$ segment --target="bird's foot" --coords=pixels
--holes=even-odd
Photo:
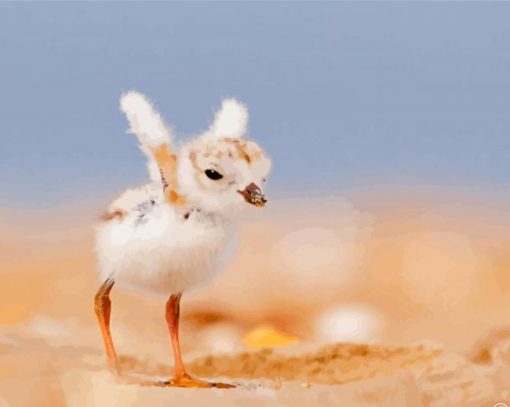
[[[209,382],[205,381],[195,378],[188,374],[189,373],[184,372],[176,375],[168,381],[159,382],[155,385],[165,387],[173,387],[196,388],[235,388],[236,386],[231,384],[215,382]]]

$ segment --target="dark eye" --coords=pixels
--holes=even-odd
[[[205,172],[206,176],[212,180],[218,180],[224,177],[223,176],[223,175],[216,171],[212,169],[206,169]]]

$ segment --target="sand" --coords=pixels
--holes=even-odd
[[[40,340],[4,335],[2,342],[0,385],[3,405],[52,405],[91,405],[95,406],[164,405],[170,401],[185,405],[201,405],[204,401],[211,405],[250,405],[254,403],[266,403],[280,405],[337,405],[344,402],[349,405],[428,406],[465,405],[472,406],[492,405],[507,400],[510,383],[510,368],[508,364],[476,364],[465,357],[430,346],[395,347],[376,345],[335,344],[317,348],[299,346],[278,350],[264,349],[223,356],[208,356],[196,359],[189,366],[191,372],[202,377],[234,384],[238,387],[231,390],[194,390],[119,383],[104,369],[104,360],[100,349],[73,346],[53,347]],[[141,382],[163,380],[170,375],[169,365],[138,359],[133,356],[122,356],[122,366],[126,377],[137,378]]]
[[[445,203],[406,204],[398,211],[339,201],[292,204],[294,212],[276,206],[263,217],[256,214],[243,227],[239,254],[222,278],[208,287],[184,297],[182,308],[182,345],[189,371],[197,376],[236,384],[236,389],[179,389],[117,382],[106,369],[101,340],[92,309],[92,298],[98,285],[92,248],[91,216],[76,219],[76,207],[65,217],[3,213],[4,238],[0,243],[0,406],[110,406],[227,405],[477,406],[510,405],[510,320],[508,313],[510,218],[477,205],[445,210]],[[126,377],[146,383],[167,379],[171,372],[171,350],[164,322],[164,300],[113,290],[112,332]]]

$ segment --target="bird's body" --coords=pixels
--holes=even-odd
[[[103,281],[109,278],[114,279],[119,286],[142,292],[167,296],[171,293],[184,292],[207,283],[222,270],[232,254],[236,239],[236,225],[234,220],[218,214],[204,212],[199,209],[175,207],[166,203],[161,185],[156,183],[128,190],[113,202],[109,213],[117,214],[99,225],[97,233],[96,248],[99,264],[99,268]]]
[[[247,131],[248,112],[245,106],[233,99],[225,100],[209,128],[177,150],[172,145],[173,135],[151,103],[142,95],[136,92],[128,92],[121,97],[121,109],[126,115],[130,124],[130,132],[137,136],[141,149],[147,157],[150,182],[143,186],[126,191],[112,203],[97,229],[96,248],[102,285],[95,296],[95,310],[102,333],[110,367],[119,378],[121,371],[109,327],[111,307],[109,295],[114,284],[136,291],[169,296],[166,308],[166,316],[175,358],[174,377],[164,385],[191,387],[209,387],[213,384],[194,379],[185,370],[180,351],[178,333],[180,300],[183,293],[208,282],[223,269],[233,251],[236,233],[235,222],[237,212],[247,203],[260,207],[266,202],[260,187],[265,181],[270,169],[270,161],[256,143],[242,139]]]

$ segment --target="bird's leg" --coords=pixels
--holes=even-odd
[[[200,380],[193,377],[187,373],[182,359],[179,342],[179,327],[180,305],[181,294],[171,295],[166,305],[166,318],[172,343],[174,358],[174,365],[173,376],[169,381],[160,383],[163,386],[190,387],[195,387],[206,388],[210,387],[225,388],[231,388],[235,386],[229,384],[219,383],[212,383]]]
[[[179,328],[180,306],[181,293],[175,295],[171,295],[166,305],[166,320],[168,325],[169,333],[171,338],[174,358],[174,369],[173,373],[176,378],[186,373],[180,349],[179,338]]]
[[[96,293],[94,302],[95,308],[95,313],[98,320],[101,331],[108,360],[108,367],[118,379],[120,376],[120,371],[119,364],[110,331],[111,302],[109,296],[109,294],[114,284],[114,280],[107,279]]]

